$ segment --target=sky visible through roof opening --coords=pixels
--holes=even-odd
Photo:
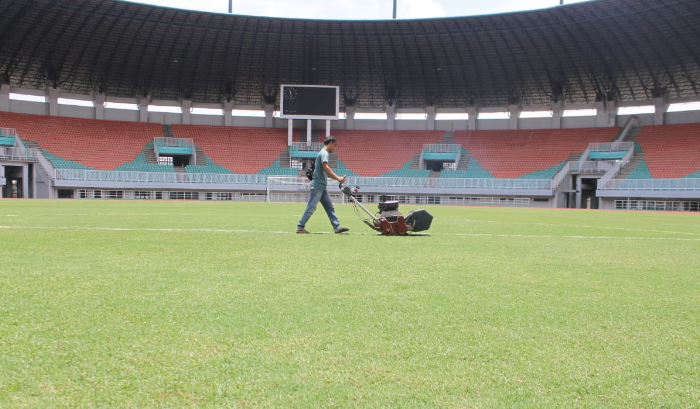
[[[337,20],[376,20],[391,19],[393,14],[393,0],[259,0],[255,1],[241,0],[233,0],[233,14],[290,18],[324,19]],[[477,0],[397,0],[397,19],[408,19],[470,16],[523,11],[560,6],[560,0],[493,0],[489,1]],[[132,2],[190,10],[224,13],[228,13],[229,0],[124,0]],[[591,1],[593,0],[564,0],[564,5]]]

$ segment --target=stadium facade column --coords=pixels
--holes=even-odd
[[[426,106],[426,130],[432,131],[435,130],[436,106]]]
[[[27,163],[22,164],[22,198],[29,198],[29,167]]]
[[[386,111],[387,118],[386,123],[386,130],[394,130],[395,128],[396,109],[395,105],[391,104],[393,105],[386,105],[385,111]]]
[[[224,121],[224,126],[233,126],[233,118],[232,114],[233,106],[233,102],[229,101],[223,101]]]
[[[479,110],[478,106],[469,106],[467,107],[468,119],[468,130],[476,130],[476,126]]]
[[[655,106],[654,121],[654,125],[663,125],[665,122],[665,114],[670,106],[669,99],[669,94],[668,90],[666,90],[658,96],[653,98],[654,108]]]
[[[519,127],[519,119],[522,108],[519,104],[515,104],[513,105],[509,105],[508,108],[509,113],[510,117],[509,122],[509,129],[513,130],[517,130]]]
[[[265,118],[265,127],[268,128],[272,128],[274,125],[274,116],[273,118],[274,110],[274,105],[270,104],[265,104],[264,106]]]
[[[1,85],[0,83],[0,111],[8,111],[10,110],[9,105],[9,100],[10,86],[11,85],[2,83]]]
[[[552,129],[561,129],[561,120],[564,110],[564,103],[563,98],[552,102],[551,106],[552,114]]]
[[[188,125],[191,124],[191,115],[192,101],[190,100],[182,100],[181,102],[182,118],[182,124]]]
[[[604,100],[602,101],[597,101],[595,104],[597,110],[596,121],[596,127],[611,127],[615,126],[618,109],[617,101],[613,100]]]
[[[2,165],[0,165],[0,179],[5,179],[5,167]],[[5,184],[0,185],[0,198],[3,198],[3,194],[6,182],[5,180]]]
[[[93,94],[93,101],[95,112],[95,119],[102,120],[104,119],[104,105],[106,101],[106,96],[102,93]]]
[[[59,114],[58,98],[59,98],[61,94],[61,88],[56,88],[49,86],[47,90],[48,104],[48,116],[58,116]]]
[[[150,102],[150,96],[142,96],[138,98],[139,118],[139,122],[148,122],[148,106]]]
[[[346,118],[345,123],[346,129],[353,130],[354,128],[354,120],[355,116],[356,108],[355,106],[346,106],[345,110],[346,114]]]

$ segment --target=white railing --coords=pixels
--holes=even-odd
[[[51,162],[44,156],[40,149],[36,148],[30,148],[31,153],[36,159],[48,177],[55,180],[57,173],[55,168]]]
[[[164,183],[191,184],[195,183],[206,184],[258,185],[266,183],[266,175],[252,174],[228,174],[194,173],[154,172],[117,171],[74,169],[57,169],[56,174],[56,179],[66,181],[76,181],[134,183]]]
[[[633,116],[631,117],[630,117],[622,131],[618,137],[619,138],[616,138],[615,142],[619,141],[623,141],[627,136],[632,127],[637,125],[638,123],[638,118],[637,116]]]
[[[294,142],[293,141],[291,150],[296,151],[314,151],[316,152],[321,151],[319,150],[323,148],[323,143],[316,142],[312,142],[309,146],[306,142]]]
[[[194,145],[193,139],[189,138],[179,138],[159,137],[155,137],[154,140],[154,146],[173,147],[193,147]]]
[[[14,128],[10,128],[0,127],[0,133],[5,134],[0,136],[6,136],[13,137],[17,135],[16,129]]]
[[[164,147],[191,148],[192,152],[192,163],[195,164],[196,162],[196,150],[194,142],[192,138],[181,138],[159,137],[155,137],[154,140],[153,147],[156,158],[160,157],[159,147]]]
[[[579,165],[588,160],[590,155],[590,148],[587,148],[583,153],[579,159]]]
[[[598,190],[622,190],[629,191],[633,190],[642,191],[700,191],[700,178],[684,178],[680,179],[613,179],[604,181],[601,179],[598,184]]]
[[[634,142],[608,142],[606,143],[590,143],[588,150],[591,152],[611,152],[626,151],[634,148]]]
[[[457,144],[449,144],[440,143],[432,145],[426,144],[423,145],[423,153],[459,153],[462,149],[461,145]]]
[[[147,183],[202,184],[255,185],[266,185],[268,175],[256,174],[222,174],[200,173],[148,172],[96,170],[76,169],[55,169],[55,179],[63,181],[90,182]],[[348,176],[346,184],[363,187],[396,188],[443,188],[466,189],[504,189],[508,190],[537,189],[549,189],[550,179],[506,179],[484,178],[465,179],[453,178],[417,178],[395,177],[372,177]],[[39,162],[45,161],[42,154]]]
[[[0,147],[0,159],[6,160],[19,161],[32,161],[36,158],[33,157],[31,152],[26,152],[25,148],[22,146],[20,147]]]
[[[499,189],[512,190],[535,189],[550,189],[550,179],[508,179],[486,178],[472,178],[468,179],[454,178],[437,178],[430,181],[436,181],[435,186],[429,187],[468,189]]]
[[[629,162],[634,154],[634,144],[630,142],[631,146],[627,152],[621,160],[612,162],[615,164],[608,171],[598,182],[598,186],[604,185],[606,183],[610,180],[614,179]]]
[[[571,168],[579,162],[569,161],[562,168],[559,172],[557,172],[551,181],[550,185],[548,187],[552,189],[555,189],[564,181],[571,171]]]
[[[616,161],[606,160],[598,160],[594,161],[580,161],[568,162],[571,164],[570,171],[578,173],[590,173],[594,174],[599,173],[606,173],[612,169],[615,165]]]

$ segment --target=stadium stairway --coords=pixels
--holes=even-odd
[[[419,152],[415,154],[414,155],[410,163],[410,165],[409,169],[412,170],[420,170],[420,161],[421,153]]]
[[[205,155],[203,150],[199,147],[195,145],[196,161],[195,165],[198,166],[204,166],[208,165],[208,159]]]
[[[635,152],[632,158],[627,164],[624,169],[617,177],[617,179],[636,178],[641,178],[641,173],[648,174],[648,168],[644,160],[645,152]],[[631,173],[633,175],[630,177]],[[641,168],[638,170],[637,168]]]
[[[291,166],[291,154],[289,148],[288,148],[280,154],[279,161],[279,166],[283,168],[290,168]]]
[[[641,131],[641,127],[633,126],[627,134],[623,142],[631,142],[636,141],[637,137]]]
[[[148,164],[158,165],[158,161],[156,157],[154,148],[153,144],[150,144],[145,146],[143,151],[146,161],[147,165]]]
[[[471,156],[467,150],[463,148],[461,153],[459,162],[457,165],[456,170],[465,171],[467,170],[471,160]]]
[[[174,134],[171,125],[162,124],[162,129],[164,137],[170,138],[174,138]]]

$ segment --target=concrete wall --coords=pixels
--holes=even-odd
[[[198,115],[191,115],[191,124],[196,125],[222,126],[224,126],[224,116]]]
[[[510,129],[510,119],[500,119],[478,120],[477,118],[477,123],[476,130],[506,130]]]
[[[590,116],[592,117],[563,117],[561,120],[562,124],[562,128],[566,129],[577,128],[581,128],[596,127],[596,117]]]
[[[700,122],[700,111],[688,111],[684,112],[665,113],[665,124],[678,124],[687,123]]]
[[[85,119],[95,119],[95,112],[94,108],[90,107],[86,107],[66,105],[59,105],[58,108],[59,116],[68,117],[80,118]]]
[[[522,118],[518,120],[519,129],[547,129],[552,127],[552,118],[526,118],[524,119]]]

